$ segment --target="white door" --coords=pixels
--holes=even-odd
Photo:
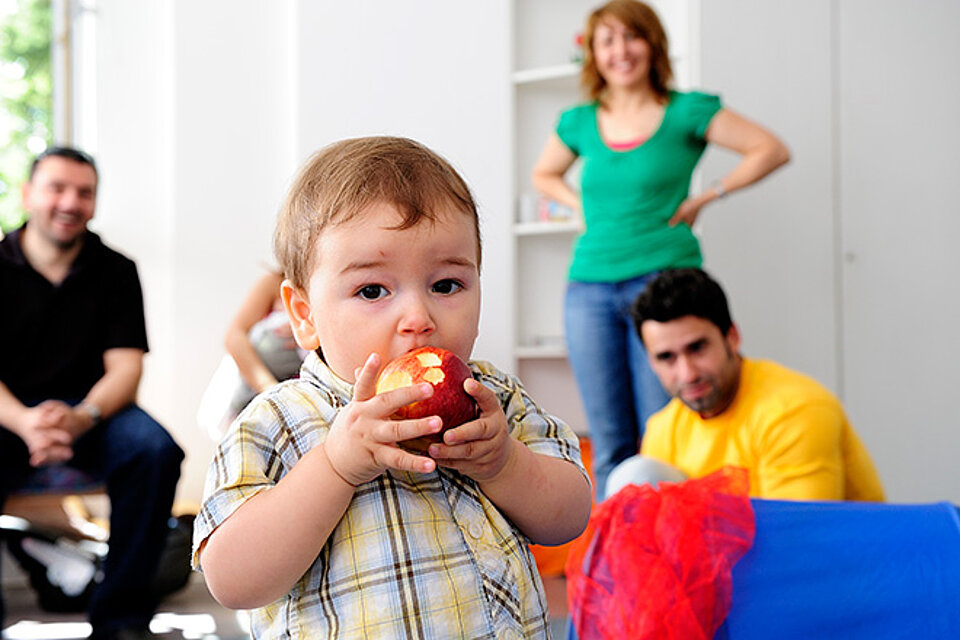
[[[842,215],[843,380],[847,407],[878,463],[891,500],[960,500],[960,246],[960,38],[960,4],[954,0],[845,0],[839,3],[839,114],[841,145],[839,190]]]
[[[793,161],[782,173],[706,211],[702,231],[707,267],[720,277],[731,296],[734,314],[742,327],[747,355],[773,358],[816,377],[840,395],[855,426],[874,456],[891,501],[960,501],[960,335],[956,327],[960,316],[960,85],[960,3],[953,0],[712,0],[702,3],[702,88],[721,93],[728,105],[778,132],[792,149]],[[727,172],[736,159],[711,150],[703,165],[705,182]]]

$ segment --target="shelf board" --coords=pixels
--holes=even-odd
[[[513,84],[519,85],[563,79],[576,78],[579,74],[582,66],[578,63],[568,63],[566,64],[544,67],[540,67],[516,71],[512,75]]]
[[[561,344],[551,344],[547,345],[519,345],[515,347],[514,352],[515,356],[519,359],[565,359],[567,355],[565,345]]]
[[[514,224],[513,231],[516,236],[530,236],[560,234],[574,234],[580,232],[580,224],[576,221],[567,220],[563,221],[544,221],[521,223]]]

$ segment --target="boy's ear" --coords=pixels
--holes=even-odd
[[[296,342],[303,350],[314,351],[320,346],[319,339],[311,314],[311,308],[305,294],[295,287],[289,280],[285,279],[281,284],[281,299],[289,319]]]

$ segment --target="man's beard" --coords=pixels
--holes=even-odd
[[[713,411],[722,405],[726,405],[725,399],[728,394],[725,394],[718,381],[712,378],[705,379],[710,384],[710,388],[709,392],[696,398],[688,399],[683,395],[682,388],[677,395],[681,402],[689,408],[694,411],[701,414]],[[695,384],[702,384],[703,381],[699,381]]]
[[[684,405],[706,418],[713,417],[721,413],[729,407],[738,390],[741,370],[739,364],[739,356],[727,348],[728,362],[732,367],[729,379],[722,379],[723,372],[716,376],[710,376],[696,382],[695,384],[709,383],[710,387],[709,392],[695,399],[687,400],[682,396],[682,387],[676,395]]]
[[[75,248],[82,240],[84,233],[81,233],[70,239],[64,239],[56,238],[52,239],[53,244],[55,244],[58,249],[65,251]]]

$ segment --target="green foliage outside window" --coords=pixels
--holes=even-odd
[[[52,143],[53,134],[52,111],[51,37],[52,33],[50,0],[8,0],[0,3],[0,230],[8,231],[21,225],[25,215],[21,208],[19,187],[26,178],[32,158]]]

